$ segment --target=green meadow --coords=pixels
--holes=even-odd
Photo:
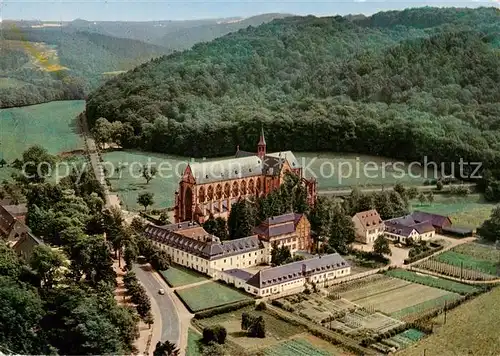
[[[412,209],[449,216],[452,220],[453,224],[474,228],[480,226],[484,220],[488,219],[495,204],[486,202],[482,196],[478,194],[473,194],[463,197],[447,195],[439,195],[435,194],[433,203],[426,203],[422,204],[417,201],[412,201]]]
[[[31,146],[38,144],[44,146],[51,154],[56,154],[78,150],[83,148],[83,140],[78,132],[76,120],[78,114],[84,111],[85,103],[82,99],[75,101],[61,101],[23,107],[4,109],[0,109],[0,159],[2,158],[9,162],[21,156],[22,152]]]
[[[190,159],[185,157],[154,153],[127,150],[108,152],[103,155],[104,160],[109,166],[110,181],[113,191],[117,192],[127,210],[136,210],[141,208],[136,201],[139,194],[146,191],[154,193],[154,203],[153,208],[165,208],[173,206],[174,200],[174,194],[181,176]],[[391,186],[399,182],[408,185],[422,185],[425,179],[415,178],[408,174],[404,174],[390,167],[390,159],[377,157],[359,155],[332,153],[296,153],[296,158],[303,167],[306,177],[317,177],[319,190],[330,190],[348,188],[354,186],[364,187],[381,186]],[[141,167],[148,164],[155,165],[163,174],[158,174],[148,185],[140,173]],[[418,169],[413,169],[412,174],[417,175]],[[116,167],[124,167],[117,172]],[[192,161],[200,162],[201,158]],[[217,159],[231,158],[224,157]],[[216,160],[216,157],[209,160]]]

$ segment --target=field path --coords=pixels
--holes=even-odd
[[[105,173],[101,161],[100,153],[94,139],[92,138],[85,115],[83,113],[80,117],[82,132],[83,137],[85,142],[85,147],[88,153],[90,161],[96,177],[99,182],[102,186],[104,190],[106,202],[106,206],[110,207],[115,206],[120,207],[120,201],[117,195],[111,193],[108,185],[105,179]]]

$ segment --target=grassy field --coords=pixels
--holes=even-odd
[[[244,300],[250,299],[251,297],[239,291],[215,282],[209,282],[201,285],[176,291],[179,296],[189,308],[191,311],[195,312],[220,306]]]
[[[55,154],[81,149],[83,148],[83,140],[78,133],[76,125],[76,116],[84,110],[85,101],[60,101],[18,108],[4,109],[0,109],[0,158],[3,158],[9,162],[21,156],[22,152],[31,146],[37,144],[41,145],[47,149],[50,153]]]
[[[389,276],[399,278],[408,281],[440,289],[443,289],[454,293],[463,294],[467,294],[472,292],[476,292],[477,288],[473,286],[460,283],[453,281],[435,277],[421,274],[401,269],[393,269],[384,273]]]
[[[470,256],[480,260],[488,261],[496,263],[500,261],[500,250],[497,250],[494,245],[489,244],[471,243],[455,246],[452,251],[462,254]]]
[[[145,191],[149,191],[155,194],[153,208],[166,208],[173,205],[174,193],[178,187],[178,183],[186,166],[190,159],[185,157],[134,151],[116,151],[103,154],[104,162],[109,162],[110,167],[117,167],[121,165],[125,167],[118,173],[114,171],[110,179],[113,190],[116,191],[125,205],[127,210],[137,210],[141,208],[136,201],[139,194]],[[416,180],[410,177],[395,179],[393,173],[382,174],[382,162],[389,161],[379,157],[346,155],[334,153],[297,153],[296,156],[300,164],[309,168],[304,171],[306,176],[317,175],[319,190],[327,190],[353,186],[366,186],[393,185],[397,182],[402,182],[408,184],[422,184],[422,180]],[[365,162],[374,162],[379,165],[379,177],[370,179],[357,174],[355,168],[357,163],[362,167]],[[141,166],[149,164],[155,166],[160,170],[158,174],[148,185],[140,173]],[[345,165],[340,178],[337,170],[331,171],[331,167],[341,167]],[[352,173],[348,176],[347,164],[353,167]],[[216,160],[222,158],[213,158],[209,160]],[[322,168],[324,176],[320,174]]]
[[[188,340],[186,352],[186,356],[200,356],[201,354],[199,349],[201,338],[202,340],[202,335],[198,334],[197,332],[190,328],[189,327],[188,334]]]
[[[295,336],[306,332],[305,328],[300,326],[294,325],[279,319],[263,311],[255,311],[253,307],[249,307],[223,314],[200,320],[199,323],[203,326],[221,325],[226,328],[228,340],[232,341],[238,345],[244,350],[253,355],[256,350],[274,346],[283,341],[291,338]],[[241,315],[245,312],[258,316],[263,316],[265,322],[266,334],[266,339],[247,337],[246,332],[241,330]]]
[[[453,224],[468,227],[475,228],[481,225],[483,221],[489,218],[491,211],[495,206],[494,204],[486,202],[482,196],[478,194],[472,194],[466,197],[461,197],[445,195],[434,195],[434,203],[429,203],[421,204],[417,201],[412,201],[412,210],[420,210],[428,212],[450,216],[452,220]]]
[[[495,289],[461,305],[447,313],[447,320],[446,324],[435,328],[435,332],[418,343],[409,347],[397,354],[403,356],[421,356],[426,349],[428,355],[472,355],[491,356],[498,355],[498,351],[500,343],[500,338],[498,330],[495,326],[500,318],[500,287]],[[443,316],[438,316],[435,321],[442,325],[443,322]]]
[[[191,284],[204,281],[210,279],[206,276],[191,270],[185,268],[180,266],[170,266],[168,270],[164,271],[161,271],[161,273],[166,280],[169,285],[173,287],[177,287]]]

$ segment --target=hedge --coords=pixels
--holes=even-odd
[[[445,247],[441,245],[440,246],[430,250],[424,252],[414,256],[410,258],[405,259],[404,262],[405,265],[408,264],[412,263],[432,255],[433,254],[443,249]]]
[[[215,308],[210,309],[196,313],[195,312],[194,318],[197,319],[202,319],[211,317],[217,315],[226,313],[232,311],[238,310],[250,305],[254,305],[256,301],[252,300],[246,300],[242,301]]]

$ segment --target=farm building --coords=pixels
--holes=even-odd
[[[312,242],[310,224],[305,214],[290,213],[272,217],[267,219],[258,226],[254,228],[253,233],[259,236],[260,239],[269,243],[272,245],[276,243],[280,246],[288,246],[293,255],[296,251],[309,251],[312,247]]]
[[[367,211],[360,212],[356,214],[352,217],[356,232],[356,240],[363,243],[373,243],[378,236],[383,235],[384,231],[384,223],[376,210],[372,209]]]
[[[410,237],[413,241],[423,240],[426,241],[432,239],[435,234],[435,229],[428,221],[420,222],[416,222],[411,215],[410,215],[385,221],[385,229],[384,236],[392,241],[397,242],[406,243]]]
[[[415,211],[410,215],[416,223],[421,223],[426,222],[431,224],[434,228],[437,233],[442,233],[443,228],[450,227],[452,223],[451,219],[447,216],[419,211]]]
[[[474,229],[468,228],[467,227],[449,226],[450,227],[445,227],[442,229],[442,233],[446,235],[458,237],[464,237],[473,236],[474,234]]]

